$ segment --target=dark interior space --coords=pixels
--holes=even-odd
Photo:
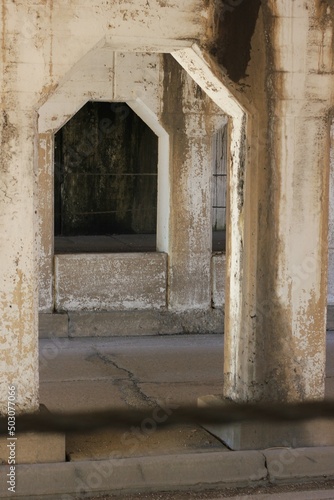
[[[55,250],[57,254],[70,246],[73,252],[90,251],[91,242],[97,241],[97,236],[104,236],[107,242],[117,235],[141,235],[140,241],[144,242],[145,235],[149,235],[149,246],[155,250],[155,241],[157,210],[157,184],[158,138],[152,131],[131,109],[126,103],[89,102],[55,134],[55,189],[54,193],[55,211]]]
[[[156,251],[157,194],[158,138],[152,131],[131,109],[126,103],[89,102],[55,134],[55,179],[54,192],[55,214],[54,224],[55,230],[55,253],[66,253],[151,252]],[[213,228],[212,251],[225,251],[226,173],[226,149],[225,130],[221,129],[215,136],[213,143],[214,152],[213,161]]]

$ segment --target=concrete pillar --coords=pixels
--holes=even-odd
[[[211,139],[210,132],[206,127],[205,114],[207,102],[202,91],[170,55],[165,55],[164,60],[164,95],[162,119],[163,124],[170,135],[170,175],[171,197],[169,233],[169,261],[168,294],[167,300],[169,309],[177,311],[186,311],[192,309],[209,309],[211,305],[211,277],[210,273],[211,257],[211,178],[212,174],[211,155]]]
[[[330,178],[329,182],[330,186],[329,191],[329,223],[328,246],[328,295],[327,293],[328,301],[328,305],[334,306],[334,123],[332,120],[331,129],[331,138],[330,161]]]
[[[251,62],[248,68],[249,101],[246,131],[249,152],[242,178],[239,220],[232,220],[228,237],[234,245],[232,224],[242,224],[243,244],[241,249],[242,271],[239,276],[229,274],[227,292],[224,396],[235,401],[277,401],[284,402],[322,399],[324,395],[327,255],[328,174],[329,170],[329,124],[328,111],[332,103],[333,82],[331,45],[325,41],[332,37],[332,7],[317,7],[318,2],[293,2],[281,0],[269,2],[261,8],[252,42]],[[234,286],[236,279],[239,283],[239,294],[233,293]],[[228,254],[228,261],[234,257]]]
[[[34,141],[31,133],[33,129],[34,117],[32,113],[29,117],[22,109],[18,113],[15,95],[11,92],[3,92],[2,109],[0,124],[1,150],[0,201],[0,230],[1,234],[0,255],[0,276],[1,290],[0,294],[1,328],[0,370],[1,374],[0,395],[0,414],[7,414],[8,387],[14,384],[16,395],[16,412],[31,412],[38,409],[38,355],[37,332],[37,271],[35,233],[36,208],[35,204]]]

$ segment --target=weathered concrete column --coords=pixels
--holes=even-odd
[[[328,299],[328,305],[334,306],[334,123],[332,120],[331,129],[331,137],[330,160],[329,197],[329,222],[328,226],[329,230],[328,239],[328,291],[327,295]]]
[[[169,253],[168,306],[171,311],[186,311],[200,309],[209,309],[211,305],[211,277],[210,273],[211,255],[211,178],[212,174],[211,155],[211,138],[204,119],[208,104],[207,98],[177,62],[169,54],[164,59],[164,99],[162,121],[170,136],[170,160],[171,170],[170,174],[171,196],[169,235]]]
[[[229,275],[226,331],[224,395],[235,401],[278,401],[283,402],[322,399],[324,395],[327,256],[328,175],[329,169],[329,110],[332,104],[333,83],[332,68],[333,52],[327,40],[332,38],[333,8],[316,1],[300,2],[280,1],[268,1],[260,10],[252,45],[251,61],[247,69],[248,98],[250,103],[246,133],[249,151],[245,169],[239,220],[230,222],[242,224],[243,239],[242,254],[242,272],[239,277]],[[236,279],[240,282],[240,294],[231,295],[231,285]],[[237,308],[240,312],[238,317],[232,314]]]
[[[8,387],[15,385],[16,412],[30,412],[38,409],[38,361],[37,328],[37,275],[35,239],[35,224],[36,212],[34,192],[35,187],[34,162],[34,142],[31,136],[32,120],[27,118],[24,112],[18,112],[15,96],[10,92],[2,93],[3,101],[0,125],[1,147],[0,204],[0,220],[1,240],[0,251],[1,315],[1,339],[0,362],[1,381],[0,388],[0,413],[7,414]]]
[[[293,2],[286,0],[271,0],[265,3],[255,0],[239,4],[227,14],[219,16],[216,60],[225,69],[224,73],[207,57],[212,72],[220,77],[222,85],[206,85],[216,103],[227,89],[240,106],[241,120],[238,111],[231,107],[231,126],[229,186],[229,213],[227,231],[224,385],[223,398],[239,402],[299,402],[307,400],[319,400],[324,397],[326,324],[329,146],[330,113],[333,101],[333,7],[319,1]],[[234,449],[250,449],[274,446],[333,445],[333,423],[321,420],[314,423],[281,425],[247,424],[210,426],[210,430],[224,440]],[[220,397],[201,398],[200,404],[223,404]],[[196,56],[183,57],[188,68],[194,67]],[[237,47],[246,57],[240,58],[230,53],[231,47]],[[235,144],[240,124],[239,155]],[[207,72],[203,65],[199,79],[203,79]]]

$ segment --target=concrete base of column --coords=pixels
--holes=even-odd
[[[40,433],[33,432],[17,433],[14,437],[6,436],[0,436],[0,464],[23,464],[46,463],[64,462],[66,460],[65,443],[65,433],[46,432]],[[44,412],[48,411],[43,404],[39,411]]]
[[[257,450],[275,447],[289,447],[294,448],[324,446],[334,446],[334,421],[329,419],[318,419],[314,420],[297,422],[265,422],[261,421],[257,422],[241,422],[237,423],[216,425],[206,424],[202,426],[220,440],[232,450]],[[209,406],[221,407],[223,413],[224,405],[228,402],[222,397],[213,395],[198,398],[198,406],[202,407]]]

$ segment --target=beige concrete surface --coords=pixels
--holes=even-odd
[[[65,462],[65,435],[58,433],[44,433],[42,434],[31,432],[25,433],[17,433],[15,438],[7,438],[7,436],[0,436],[0,464],[7,464],[10,454],[10,450],[11,448],[16,464],[53,463]]]
[[[195,402],[198,397],[210,394],[221,394],[223,381],[223,335],[170,335],[172,336],[91,338],[78,339],[40,339],[40,387],[41,401],[50,411],[101,408],[111,405],[130,405],[134,406],[167,399],[182,403]],[[327,397],[334,397],[334,334],[330,332],[327,336],[327,356],[326,379]]]
[[[81,254],[59,255],[55,256],[55,306],[57,311],[104,310],[118,310],[142,308],[147,309],[164,307],[166,303],[167,255],[163,253],[125,253],[121,254]]]
[[[168,400],[178,403],[191,402],[196,403],[197,398],[210,392],[219,394],[222,388],[223,372],[222,362],[223,358],[223,337],[219,335],[183,335],[175,336],[93,338],[77,339],[58,339],[58,345],[54,345],[54,340],[40,339],[40,349],[43,356],[40,360],[40,401],[51,411],[69,411],[77,409],[99,409],[111,406],[140,406]]]
[[[199,333],[203,332],[212,333],[223,333],[224,312],[222,308],[218,309],[210,309],[202,311],[189,311],[177,313],[165,310],[141,310],[119,311],[97,312],[68,312],[68,335],[71,337],[95,337],[155,335],[167,335],[185,333]]]
[[[226,444],[231,450],[242,450],[267,449],[281,446],[294,448],[309,447],[319,447],[334,446],[334,419],[328,419],[320,418],[315,420],[311,420],[291,422],[275,422],[271,421],[265,422],[250,421],[238,422],[233,422],[229,424],[204,424],[204,428]],[[215,395],[199,397],[198,402],[199,407],[215,407],[223,413],[226,403],[228,403],[224,397]]]
[[[65,314],[39,313],[39,338],[62,337],[68,337],[68,316],[69,315]]]
[[[73,500],[82,497],[122,493],[128,500],[137,498],[137,492],[145,498],[149,491],[170,491],[168,498],[173,498],[173,491],[213,488],[247,487],[247,498],[262,498],[252,494],[255,488],[259,494],[262,487],[271,488],[282,483],[296,484],[293,491],[302,490],[310,482],[319,481],[318,490],[322,483],[334,478],[334,447],[294,449],[284,447],[271,450],[232,452],[227,450],[220,442],[196,426],[190,425],[168,427],[160,429],[142,425],[141,429],[132,427],[122,434],[105,431],[67,436],[67,463],[18,465],[16,471],[18,480],[16,493],[11,499],[47,498],[51,500]],[[164,402],[165,406],[191,401],[190,393],[197,397],[210,388],[217,393],[221,392],[223,340],[219,335],[187,335],[183,336],[95,339],[57,339],[64,343],[57,355],[43,362],[40,373],[42,402],[55,411],[64,411],[99,408],[110,406],[135,407],[151,405],[153,415],[158,403]],[[334,372],[334,334],[327,334],[327,372],[330,381]],[[5,467],[0,465],[0,498],[6,498]],[[328,496],[311,495],[290,497],[288,492],[283,498],[310,499],[332,498]],[[221,497],[243,498],[242,488],[239,495],[202,495],[217,500]],[[42,353],[49,340],[42,340],[39,345]],[[182,500],[182,493],[178,492],[176,498]]]
[[[266,478],[265,459],[261,453],[254,451],[248,452],[236,452],[232,454],[224,452],[208,453],[177,454],[154,457],[137,457],[125,459],[113,459],[102,461],[91,461],[69,462],[62,464],[38,464],[32,467],[23,465],[17,467],[17,477],[21,478],[17,483],[16,494],[11,495],[11,499],[22,498],[26,499],[47,498],[51,500],[76,500],[104,492],[125,493],[164,489],[170,490],[187,489],[195,484],[204,487],[213,484],[224,486],[248,485],[251,475],[255,482]],[[5,475],[0,474],[0,498],[6,498]]]
[[[153,456],[196,453],[201,452],[229,452],[228,448],[202,428],[193,424],[187,424],[179,425],[175,424],[167,427],[152,426],[147,428],[147,434],[138,428],[136,432],[127,432],[111,429],[103,429],[92,432],[72,433],[68,434],[66,439],[67,457],[68,461],[78,461],[95,459],[104,460],[114,458],[121,458],[141,456]]]
[[[153,335],[167,335],[185,333],[223,333],[224,319],[224,308],[223,303],[224,289],[217,288],[217,271],[225,273],[225,269],[219,267],[224,261],[226,256],[215,254],[212,259],[213,265],[213,299],[217,307],[220,302],[222,306],[206,311],[175,313],[169,311],[151,310],[144,310],[96,312],[72,312],[59,314],[41,313],[39,317],[39,338],[62,337],[99,337]],[[327,308],[327,331],[334,331],[334,306],[330,304]]]
[[[293,450],[275,449],[264,450],[269,477],[272,482],[289,482],[290,479],[298,480],[298,478],[305,477],[316,479],[327,478],[334,478],[334,463],[333,461],[334,447],[324,447],[320,448],[300,448]]]

